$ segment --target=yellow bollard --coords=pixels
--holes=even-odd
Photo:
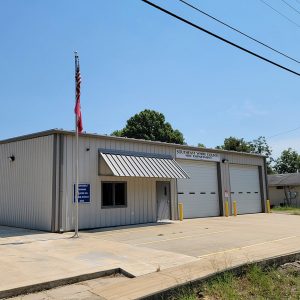
[[[179,203],[178,205],[179,209],[179,220],[182,221],[183,221],[183,203]]]
[[[271,213],[270,202],[270,200],[267,200],[267,213]]]
[[[228,201],[229,200],[225,201],[225,216],[228,217],[229,215],[229,208]]]
[[[234,216],[237,216],[237,203],[235,199],[233,202],[233,206]]]

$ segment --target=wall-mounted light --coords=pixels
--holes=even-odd
[[[228,159],[222,159],[222,163],[228,163],[229,162]]]
[[[87,148],[86,149],[87,152],[91,150],[90,149],[89,147]]]
[[[8,157],[11,162],[15,161],[15,157],[16,156],[12,155]]]

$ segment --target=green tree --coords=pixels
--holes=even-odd
[[[280,174],[289,173],[293,173],[297,172],[300,168],[300,158],[298,152],[290,148],[287,148],[289,149],[283,151],[280,156],[275,162],[274,168],[276,172]]]
[[[225,137],[224,144],[220,146],[215,147],[218,149],[228,150],[240,152],[247,152],[247,153],[251,152],[251,146],[249,142],[246,142],[242,137],[241,139],[234,137],[230,136],[232,137],[226,138]]]
[[[253,153],[262,155],[266,156],[267,172],[269,174],[275,173],[272,167],[273,160],[274,161],[272,157],[271,158],[272,151],[267,142],[265,137],[261,136],[260,137],[249,142],[244,140],[243,138],[239,138],[233,137],[225,138],[224,143],[223,145],[215,147],[218,149],[228,150],[240,152]]]
[[[261,136],[257,139],[252,140],[254,141],[249,142],[250,148],[251,149],[250,152],[266,156],[267,172],[269,174],[273,174],[274,172],[272,165],[272,162],[275,160],[270,156],[272,155],[272,151],[266,140],[266,138],[262,136]]]
[[[206,146],[202,143],[198,143],[198,145],[197,146],[201,148],[205,148]]]
[[[146,110],[139,112],[141,113],[136,114],[127,121],[126,125],[123,129],[114,131],[111,135],[132,138],[149,140],[180,144],[184,144],[184,138],[182,133],[178,130],[172,128],[171,124],[165,121],[165,117],[163,114],[153,110],[145,109]]]

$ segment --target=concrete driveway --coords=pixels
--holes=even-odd
[[[300,216],[276,214],[254,214],[227,218],[223,217],[185,220],[166,224],[152,224],[140,226],[121,227],[102,230],[81,231],[79,239],[71,239],[72,233],[59,234],[47,233],[4,227],[0,227],[0,292],[6,290],[52,280],[114,268],[121,268],[137,277],[143,275],[153,273],[159,270],[166,270],[201,261],[205,258],[214,257],[221,253],[232,253],[236,251],[243,251],[243,255],[254,253],[257,257],[261,253],[265,256],[273,256],[291,252],[300,251]]]

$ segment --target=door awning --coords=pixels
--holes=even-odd
[[[114,176],[133,177],[139,177],[162,178],[176,178],[180,179],[189,178],[188,174],[187,174],[171,156],[162,156],[154,154],[153,155],[149,154],[114,153],[107,153],[99,151],[101,157],[105,162],[113,174]]]

